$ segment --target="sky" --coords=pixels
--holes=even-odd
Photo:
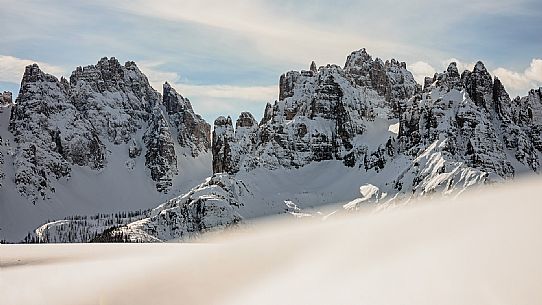
[[[529,89],[542,87],[542,20],[539,15],[542,5],[541,0],[416,0],[406,1],[384,0],[315,0],[309,1],[271,0],[92,0],[84,1],[62,0],[0,0],[0,89],[17,92],[25,65],[37,62],[44,71],[58,77],[69,76],[75,67],[95,64],[101,57],[116,57],[122,62],[134,60],[149,79],[154,88],[160,91],[164,81],[168,81],[184,96],[190,99],[195,110],[211,123],[220,115],[229,115],[235,119],[241,111],[251,111],[256,118],[261,118],[266,103],[278,98],[278,79],[283,72],[308,69],[312,59],[320,66],[330,63],[343,65],[348,54],[365,47],[373,57],[405,61],[419,83],[425,77],[444,70],[451,61],[456,61],[461,69],[471,69],[476,61],[482,60],[490,72],[498,76],[512,96],[526,95]]]

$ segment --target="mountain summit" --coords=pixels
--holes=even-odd
[[[502,182],[526,173],[539,173],[542,154],[542,88],[530,91],[526,97],[511,99],[500,81],[490,75],[482,62],[478,62],[472,71],[459,71],[454,62],[445,71],[426,78],[422,86],[416,83],[404,62],[374,58],[364,49],[350,53],[343,67],[335,65],[318,66],[312,61],[309,70],[288,72],[279,77],[279,99],[265,106],[262,120],[258,123],[251,113],[243,112],[236,121],[227,116],[217,118],[210,138],[210,127],[195,114],[189,102],[166,83],[161,98],[149,85],[134,63],[129,62],[122,66],[113,59],[102,59],[98,65],[76,70],[68,82],[41,73],[36,65],[28,67],[17,102],[13,107],[10,128],[16,143],[14,160],[17,185],[20,192],[44,198],[50,194],[55,181],[70,175],[74,169],[82,166],[98,172],[116,161],[109,152],[114,147],[125,145],[130,157],[135,160],[141,155],[158,192],[167,193],[174,185],[175,177],[183,175],[183,168],[177,165],[181,150],[189,162],[209,150],[213,157],[205,165],[214,174],[199,185],[151,210],[114,217],[107,215],[82,220],[76,218],[45,224],[28,237],[26,241],[161,241],[192,238],[202,232],[232,226],[256,217],[285,213],[300,217],[317,216],[321,206],[332,204],[339,209],[349,211],[371,204],[386,205],[423,196],[457,195],[470,188],[490,183]]]
[[[188,190],[197,184],[188,180],[200,181],[211,171],[201,166],[195,168],[196,160],[210,158],[210,125],[194,112],[189,101],[181,96],[168,84],[164,84],[163,96],[151,87],[146,77],[132,61],[122,65],[114,58],[102,58],[97,64],[78,68],[73,72],[68,80],[64,78],[59,79],[42,71],[37,64],[27,66],[23,75],[19,94],[14,104],[7,105],[0,119],[0,136],[6,144],[0,148],[0,152],[4,157],[1,168],[4,177],[0,194],[1,203],[0,226],[3,232],[14,230],[27,221],[36,225],[51,217],[57,218],[80,212],[93,213],[130,209],[149,208],[156,202],[167,199],[170,192],[177,195]],[[28,202],[33,203],[35,208],[29,207]]]

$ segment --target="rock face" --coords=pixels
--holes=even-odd
[[[230,119],[220,118],[215,121],[215,135],[213,139],[214,171],[233,174],[242,168],[250,169],[260,166],[272,169],[280,167],[297,168],[316,161],[331,160],[342,160],[345,165],[353,167],[373,153],[379,155],[384,148],[368,151],[369,147],[363,143],[359,143],[358,138],[363,135],[375,117],[380,116],[386,119],[399,119],[399,105],[408,101],[416,92],[421,91],[410,72],[406,70],[406,64],[393,60],[384,62],[379,59],[375,60],[363,49],[349,55],[344,68],[333,65],[328,65],[317,70],[315,64],[311,65],[311,71],[289,72],[280,77],[280,90],[279,99],[274,105],[268,104],[261,123],[257,126],[253,121],[234,130]],[[244,121],[248,114],[242,114],[239,120]],[[369,167],[376,166],[369,160]]]
[[[431,86],[426,86],[423,92],[414,97],[405,107],[400,120],[399,143],[399,152],[418,158],[425,156],[422,160],[416,161],[408,171],[414,179],[405,179],[397,185],[398,190],[404,187],[416,189],[421,186],[423,193],[427,192],[427,185],[437,172],[441,178],[438,185],[445,186],[446,190],[457,188],[457,182],[468,185],[473,182],[513,178],[515,172],[503,146],[494,116],[493,80],[480,61],[472,72],[464,72],[460,78],[455,64],[451,64],[446,72],[434,76]],[[440,165],[435,166],[437,158]]]
[[[244,188],[241,182],[236,181],[227,175],[215,175],[207,181],[183,196],[169,201],[151,211],[150,216],[109,231],[103,233],[100,239],[115,240],[115,236],[123,236],[129,242],[157,242],[171,240],[185,240],[195,237],[204,232],[234,226],[239,223],[242,219],[236,209],[239,205],[237,193],[232,191]]]
[[[0,93],[0,107],[7,106],[13,104],[12,93],[8,91],[4,91],[1,95]]]
[[[58,80],[53,76],[43,73],[35,63],[34,65],[26,67],[16,105],[12,107],[9,129],[13,134],[18,147],[14,162],[15,168],[15,182],[21,194],[27,195],[34,201],[38,198],[46,198],[55,191],[54,182],[63,177],[69,176],[72,164],[89,167],[96,170],[104,167],[104,146],[91,122],[83,117],[73,104],[69,102],[69,85],[65,79]]]
[[[15,183],[20,193],[34,202],[51,198],[58,180],[69,179],[75,166],[88,168],[95,171],[101,171],[118,156],[112,156],[111,150],[117,145],[129,145],[125,157],[134,159],[143,153],[150,178],[155,182],[157,191],[167,192],[171,185],[171,181],[182,169],[178,168],[177,155],[185,155],[192,158],[210,149],[210,126],[200,116],[195,114],[189,102],[181,96],[168,84],[164,84],[164,98],[154,90],[133,61],[122,65],[114,58],[102,58],[97,64],[78,68],[71,74],[70,80],[60,79],[42,72],[36,64],[26,67],[16,104],[12,106],[9,128],[14,137],[16,154],[14,159]]]
[[[0,96],[0,114],[1,114],[13,104],[12,95],[12,93],[8,91],[4,91]],[[3,182],[5,178],[4,167],[4,161],[5,163],[3,149],[0,149],[0,189],[2,188]],[[4,139],[0,135],[0,147],[8,147],[9,143]]]
[[[177,160],[175,152],[175,147],[168,122],[161,109],[156,107],[152,115],[150,125],[144,135],[143,140],[147,149],[145,156],[145,164],[150,170],[151,176],[154,181],[156,181],[156,187],[158,191],[165,192],[172,186],[172,178],[178,173]]]
[[[394,116],[398,116],[399,106],[400,102],[408,99],[417,92],[420,88],[414,80],[412,74],[406,69],[406,63],[397,61],[394,59],[384,62],[379,59],[373,60],[371,56],[367,53],[365,49],[350,54],[346,61],[344,69],[347,74],[351,76],[357,86],[373,88],[381,96],[383,96],[388,106],[391,107]]]
[[[539,90],[532,90],[528,96],[511,101],[500,81],[492,78],[482,62],[478,62],[472,71],[459,72],[455,63],[451,63],[446,71],[426,79],[423,90],[413,79],[405,64],[395,60],[385,61],[374,59],[363,49],[349,55],[344,68],[331,65],[314,70],[315,65],[311,65],[311,71],[289,72],[281,76],[279,101],[266,106],[262,122],[257,126],[233,128],[231,119],[220,118],[215,121],[215,137],[213,143],[214,171],[232,174],[257,168],[297,168],[316,162],[327,160],[341,160],[345,166],[363,168],[367,171],[379,172],[405,158],[410,160],[408,165],[392,178],[396,192],[410,192],[424,194],[438,188],[451,189],[466,185],[511,178],[521,172],[538,171],[540,164],[540,129],[542,111]],[[398,135],[389,135],[387,126],[398,125]]]
[[[202,119],[200,115],[194,113],[190,101],[179,94],[166,82],[163,86],[163,105],[165,106],[167,114],[169,118],[170,125],[174,127],[177,135],[177,140],[180,145],[187,148],[192,156],[195,157],[209,149],[211,145],[210,135],[211,133],[209,124]]]
[[[251,114],[247,112],[243,112],[239,117],[234,128],[230,117],[220,117],[216,119],[214,123],[213,140],[213,172],[218,173],[228,173],[237,172],[241,166],[243,166],[241,158],[250,152],[257,140],[258,123]]]
[[[541,121],[521,120],[519,113],[529,113],[529,109],[540,107],[540,101],[535,99],[536,91],[532,91],[528,97],[511,101],[502,84],[497,78],[493,79],[482,63],[478,62],[473,71],[466,71],[459,77],[456,66],[453,62],[445,73],[435,75],[430,86],[425,87],[423,92],[414,97],[406,106],[401,117],[399,140],[399,151],[409,155],[417,155],[429,145],[438,141],[442,148],[441,153],[449,162],[460,162],[469,168],[486,173],[487,177],[492,175],[506,179],[511,178],[518,173],[531,170],[537,172],[539,168],[540,156],[541,151],[536,149],[536,140],[540,135],[539,128]],[[510,154],[516,158],[509,158]]]
[[[85,67],[79,67],[70,75],[69,94],[71,103],[90,120],[101,136],[116,144],[126,143],[137,129],[142,127],[142,122],[148,120],[153,107],[160,101],[160,94],[151,87],[147,79],[132,61],[122,65],[114,58],[102,58],[97,64]]]

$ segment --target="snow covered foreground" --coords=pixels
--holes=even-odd
[[[542,299],[542,207],[538,193],[542,180],[531,180],[513,184],[491,186],[485,192],[464,194],[457,202],[435,202],[415,204],[378,213],[334,216],[325,221],[314,219],[302,224],[280,219],[271,220],[244,231],[214,236],[206,243],[109,245],[101,244],[48,245],[0,245],[0,304],[301,304],[539,304]]]

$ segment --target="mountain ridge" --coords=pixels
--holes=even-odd
[[[170,196],[183,193],[210,173],[203,164],[210,156],[210,125],[193,111],[190,101],[181,96],[168,84],[164,84],[164,96],[151,87],[146,77],[133,62],[129,61],[122,65],[114,58],[103,57],[97,64],[76,68],[67,80],[63,77],[59,79],[42,71],[37,64],[27,66],[21,82],[21,88],[15,103],[6,106],[2,118],[0,136],[9,144],[2,148],[5,169],[4,182],[8,185],[0,190],[1,207],[0,226],[3,232],[18,231],[18,222],[24,222],[25,214],[30,213],[31,223],[37,225],[48,218],[67,217],[66,213],[81,213],[115,212],[119,210],[149,208]],[[38,207],[33,209],[28,203]]]
[[[252,114],[243,111],[234,124],[230,116],[215,119],[212,137],[207,137],[185,117],[182,121],[186,123],[179,129],[171,115],[189,108],[169,84],[164,85],[163,109],[152,114],[154,135],[146,137],[163,155],[151,155],[146,159],[159,161],[153,169],[160,178],[175,174],[168,141],[161,142],[156,139],[174,139],[196,150],[203,145],[212,152],[212,164],[207,165],[214,175],[185,194],[167,201],[135,221],[119,221],[120,227],[110,228],[100,240],[109,240],[160,241],[191,238],[203,232],[237,225],[256,217],[284,213],[300,216],[318,216],[318,205],[342,202],[340,209],[353,210],[374,202],[385,204],[422,196],[449,196],[483,184],[505,181],[526,173],[538,173],[542,156],[542,88],[531,90],[527,96],[511,99],[500,81],[490,75],[482,62],[478,62],[472,71],[459,72],[455,63],[450,64],[447,70],[426,78],[423,86],[416,83],[406,64],[396,60],[373,59],[364,48],[349,55],[343,67],[332,65],[317,67],[313,61],[308,70],[287,72],[279,78],[279,100],[266,104],[262,120],[258,123]],[[35,241],[85,241],[62,230],[54,222],[38,228],[28,239]],[[92,228],[94,224],[77,222],[71,227]],[[173,134],[180,130],[186,131],[181,136]],[[130,150],[136,154],[140,150],[135,146]],[[164,188],[170,187],[166,178]]]

